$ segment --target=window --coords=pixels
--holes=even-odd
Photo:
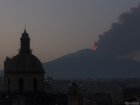
[[[10,91],[11,85],[11,81],[12,80],[8,79],[8,93]]]
[[[33,86],[34,92],[37,92],[37,78],[34,78],[33,81]]]
[[[21,77],[19,80],[19,93],[23,93],[24,87],[24,81]]]

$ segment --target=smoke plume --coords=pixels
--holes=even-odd
[[[100,36],[98,43],[97,53],[105,56],[109,56],[124,55],[128,55],[135,52],[140,51],[140,4],[139,6],[135,8],[131,8],[130,12],[125,13],[121,14],[119,18],[117,23],[113,23],[110,30],[109,30],[101,35]]]

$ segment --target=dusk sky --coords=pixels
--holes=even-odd
[[[0,0],[0,68],[3,68],[3,62],[6,56],[12,57],[17,54],[20,47],[20,39],[21,35],[24,30],[24,25],[26,25],[29,35],[31,39],[31,48],[33,49],[33,53],[43,62],[51,61],[62,56],[79,50],[93,47],[94,41],[98,40],[98,35],[99,35],[110,29],[112,23],[117,22],[118,17],[121,13],[129,11],[130,8],[135,7],[140,3],[140,0]]]

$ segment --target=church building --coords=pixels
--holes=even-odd
[[[12,58],[7,57],[4,63],[4,83],[6,92],[15,93],[19,93],[34,92],[43,92],[44,90],[44,70],[40,61],[37,57],[32,54],[32,50],[30,48],[30,39],[28,34],[25,29],[22,35],[20,40],[21,44],[21,46],[17,55]]]
[[[6,59],[4,62],[4,88],[5,92],[2,97],[2,100],[0,97],[0,105],[82,105],[82,100],[79,89],[78,85],[74,83],[72,83],[70,87],[68,92],[64,94],[65,93],[55,93],[47,92],[45,87],[44,73],[45,73],[41,62],[40,61],[36,56],[32,54],[32,50],[30,48],[30,39],[28,34],[25,29],[20,39],[20,47],[19,51],[17,55],[11,58],[10,57],[6,57]]]

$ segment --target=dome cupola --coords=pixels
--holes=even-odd
[[[30,39],[28,33],[26,32],[26,28],[22,34],[20,41],[21,41],[21,47],[19,51],[19,53],[31,53],[30,44]]]

